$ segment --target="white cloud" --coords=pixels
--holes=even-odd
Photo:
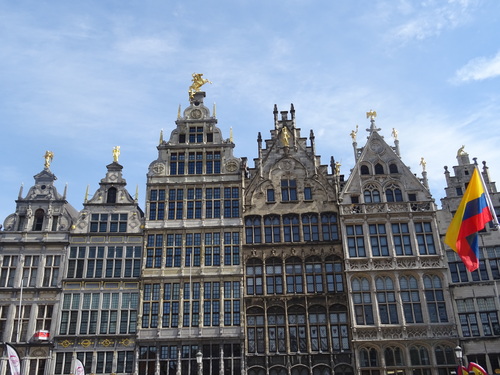
[[[500,51],[492,58],[481,57],[471,60],[461,68],[457,70],[453,82],[458,83],[473,81],[479,81],[500,76]]]

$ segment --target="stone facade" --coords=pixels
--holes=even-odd
[[[204,105],[205,93],[193,91],[186,109],[180,112],[167,140],[161,132],[157,157],[147,169],[146,198],[144,210],[126,188],[117,153],[93,196],[85,198],[83,211],[77,212],[56,190],[48,159],[25,198],[20,190],[15,213],[6,217],[0,236],[0,335],[19,350],[24,374],[70,374],[75,357],[83,361],[87,374],[152,375],[218,374],[283,375],[373,374],[444,375],[456,370],[455,346],[462,346],[466,361],[475,361],[492,373],[500,368],[499,284],[500,234],[488,227],[481,235],[481,263],[479,271],[467,272],[455,254],[443,246],[442,239],[474,168],[465,152],[458,154],[453,176],[445,168],[446,194],[439,211],[430,193],[423,159],[421,177],[417,177],[401,158],[397,133],[393,130],[394,144],[390,146],[376,126],[374,112],[370,112],[367,142],[358,147],[357,130],[351,134],[356,163],[345,179],[340,164],[331,158],[326,166],[316,154],[314,131],[306,139],[297,126],[294,107],[280,113],[275,105],[269,139],[257,135],[257,155],[251,167],[246,157],[234,157],[232,136],[223,138],[215,113]],[[500,197],[484,163],[483,175],[495,206],[500,207]],[[8,374],[7,361],[2,357],[0,375]]]

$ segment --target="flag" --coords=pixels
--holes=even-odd
[[[478,375],[488,375],[488,374],[484,368],[483,368],[478,364],[473,362],[469,362],[468,368],[461,366],[459,368],[458,374],[461,375],[467,375],[471,374]]]
[[[78,359],[75,359],[74,366],[74,372],[72,372],[76,375],[85,375],[85,371],[83,363]]]
[[[15,348],[8,344],[5,344],[6,346],[9,363],[10,369],[10,374],[13,375],[20,375],[21,373],[21,365],[20,361],[19,356]]]
[[[487,192],[484,188],[480,175],[475,166],[473,174],[460,204],[450,224],[445,237],[445,243],[451,247],[458,254],[469,271],[475,271],[479,266],[479,251],[478,232],[484,228],[486,224],[494,218],[489,203]]]

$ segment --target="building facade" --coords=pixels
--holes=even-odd
[[[456,370],[455,346],[460,345],[467,361],[475,361],[492,373],[500,370],[500,328],[499,323],[500,235],[490,227],[481,233],[481,262],[479,271],[468,273],[453,252],[441,242],[473,169],[467,154],[460,152],[453,176],[445,168],[446,194],[439,211],[430,193],[423,158],[421,178],[416,176],[402,160],[396,130],[392,132],[395,144],[390,146],[376,126],[374,112],[367,113],[370,122],[366,142],[358,147],[357,130],[351,133],[355,164],[345,179],[340,164],[331,158],[327,166],[316,153],[314,131],[304,138],[296,123],[294,107],[280,113],[275,105],[269,139],[257,135],[257,155],[251,167],[245,157],[234,157],[232,135],[225,139],[217,125],[216,111],[204,105],[205,92],[192,89],[187,107],[179,113],[167,140],[161,132],[157,157],[147,169],[145,210],[127,190],[116,148],[113,159],[92,198],[86,194],[82,211],[78,213],[54,187],[55,176],[50,169],[52,154],[47,152],[45,164],[25,198],[20,190],[15,213],[6,218],[0,234],[0,332],[2,342],[11,343],[20,353],[23,374],[72,374],[74,359],[82,360],[87,374],[126,375],[248,374],[253,375],[403,375],[444,375]],[[496,206],[500,207],[500,197],[484,163],[483,176]],[[0,375],[10,374],[5,354],[0,363]]]
[[[469,272],[456,253],[446,246],[446,253],[449,267],[450,289],[451,299],[454,305],[454,312],[465,360],[464,363],[473,362],[480,364],[490,373],[500,373],[500,325],[499,321],[500,303],[500,232],[490,224],[484,230],[479,233],[480,249],[479,259],[480,263],[479,269],[473,272]],[[453,176],[446,166],[445,175],[447,185],[445,189],[446,195],[441,201],[442,209],[439,214],[440,232],[444,235],[449,224],[462,198],[468,183],[476,166],[475,160],[471,163],[469,155],[461,148],[457,155],[457,165],[453,166]],[[488,168],[484,162],[479,168],[486,187],[498,216],[500,209],[500,193],[497,192],[495,183],[491,181]]]

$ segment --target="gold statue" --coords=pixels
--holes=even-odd
[[[118,162],[119,157],[120,153],[120,146],[117,146],[113,148],[113,160],[114,162]]]
[[[338,176],[340,173],[341,163],[337,161],[335,164],[335,171]]]
[[[290,134],[287,127],[285,126],[283,126],[282,131],[282,135],[281,133],[283,145],[286,147],[289,147],[289,144]]]
[[[372,121],[376,116],[377,118],[377,114],[376,111],[370,110],[371,111],[367,112],[366,113],[367,118],[370,118]]]
[[[200,91],[201,85],[202,87],[205,83],[209,83],[212,84],[212,82],[207,79],[202,78],[203,74],[197,73],[193,73],[192,76],[192,84],[189,88],[189,95],[190,99],[193,99],[195,93]]]
[[[465,145],[462,145],[457,152],[457,156],[465,155],[467,153],[464,151]]]
[[[397,140],[398,140],[398,132],[394,127],[392,130],[392,133],[391,133],[394,139]]]
[[[352,130],[350,134],[351,137],[353,142],[356,142],[356,138],[358,131],[358,125],[356,125],[356,130]]]
[[[422,170],[425,171],[426,171],[426,162],[424,158],[425,157],[421,157],[420,164],[422,166]]]
[[[54,155],[52,151],[46,151],[45,156],[44,154],[45,161],[44,166],[45,168],[49,168],[50,167],[50,163],[52,162]]]

